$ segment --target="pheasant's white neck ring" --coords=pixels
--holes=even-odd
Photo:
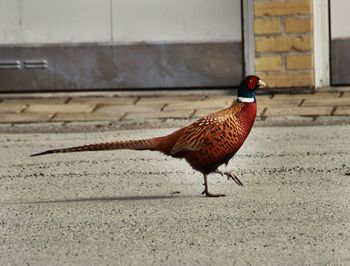
[[[242,97],[238,96],[237,99],[238,102],[250,103],[255,102],[255,98],[247,97]]]

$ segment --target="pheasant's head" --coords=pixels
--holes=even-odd
[[[261,88],[265,88],[267,87],[266,83],[262,81],[259,77],[251,75],[252,76],[247,76],[241,83],[238,88],[237,100],[240,102],[254,102],[255,100],[255,90]]]

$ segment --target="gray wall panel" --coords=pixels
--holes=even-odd
[[[333,85],[341,85],[350,84],[350,38],[345,39],[338,39],[332,40],[331,45],[331,79]]]
[[[237,86],[242,77],[242,46],[240,42],[220,42],[218,43],[171,44],[140,44],[111,46],[113,45],[53,46],[23,47],[0,47],[0,57],[2,62],[10,60],[19,60],[21,66],[19,70],[0,69],[0,91],[41,91],[94,89],[167,88],[222,86]],[[24,60],[41,59],[48,61],[48,69],[24,69],[23,64]]]
[[[350,0],[330,0],[330,6],[331,14],[330,12],[331,38],[331,85],[350,85],[350,27],[348,26],[350,22],[349,10],[350,10]]]

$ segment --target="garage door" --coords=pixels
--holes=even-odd
[[[179,88],[196,87],[218,87],[238,85],[243,73],[243,61],[241,14],[241,0],[235,0],[62,0],[28,0],[24,1],[0,0],[0,91],[33,91],[78,90]]]
[[[331,0],[330,3],[331,13],[330,17],[331,29],[331,81],[332,85],[350,85],[350,27],[350,17],[349,13],[350,7],[350,1],[346,0]]]

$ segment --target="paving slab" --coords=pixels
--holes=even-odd
[[[7,128],[12,127],[12,123],[1,123],[0,121],[0,128],[2,129],[6,129]]]
[[[345,93],[344,91],[342,97],[346,98],[350,98],[350,91],[346,91]]]
[[[196,112],[194,112],[192,117],[197,119],[205,116],[218,111],[220,110],[216,108],[212,109],[198,109],[194,111]]]
[[[333,109],[334,108],[329,106],[326,106],[322,107],[268,107],[264,115],[267,116],[287,116],[292,115],[297,116],[295,115],[307,116],[328,115],[330,115]]]
[[[28,132],[28,129],[30,129],[34,130],[38,128],[39,124],[41,129],[54,128],[60,128],[64,124],[63,122],[41,121],[29,121],[31,122],[23,123],[13,123],[13,128],[17,128],[19,131],[24,130],[21,132]]]
[[[10,113],[0,113],[0,123],[7,123],[14,122],[12,123],[31,122],[45,122],[49,121],[53,114],[47,113],[22,113],[18,114]]]
[[[95,105],[99,104],[106,105],[112,104],[113,105],[131,105],[135,103],[138,99],[138,97],[72,97],[69,101],[69,103],[90,104]]]
[[[196,109],[192,117],[197,118],[199,118],[215,112],[220,111],[220,108],[211,108],[207,109]],[[261,116],[262,115],[264,110],[265,110],[265,106],[258,104],[257,107],[257,116]]]
[[[272,116],[266,117],[264,121],[269,122],[280,122],[278,123],[285,122],[291,122],[289,121],[297,122],[301,122],[308,123],[313,121],[314,119],[314,117],[301,116],[289,115],[286,115],[282,116]]]
[[[111,125],[111,122],[109,121],[99,120],[95,120],[93,121],[76,121],[68,122],[64,124],[64,127],[83,128],[87,128],[96,127],[100,128],[103,127],[107,127]]]
[[[202,101],[195,101],[191,102],[187,101],[183,101],[178,103],[169,103],[171,104],[165,106],[164,110],[167,111],[185,110],[204,109],[215,109],[213,108],[220,109],[225,108],[229,106],[231,101],[229,100],[224,101],[220,100],[218,100],[212,99],[214,100]]]
[[[331,116],[317,116],[315,119],[316,122],[319,122],[324,124],[335,123],[339,122],[346,125],[350,125],[350,115],[345,115],[347,116],[341,115],[335,115]]]
[[[29,105],[25,111],[25,112],[30,113],[50,113],[61,112],[80,113],[84,112],[88,113],[92,112],[95,107],[95,105],[87,104],[80,104],[75,104],[33,104]]]
[[[295,98],[300,99],[308,99],[327,98],[336,98],[340,97],[341,93],[339,92],[314,92],[316,93],[312,93],[306,94],[307,93],[299,94],[277,94],[273,96],[273,99],[279,100],[280,99],[290,99]]]
[[[147,104],[143,105],[140,104],[136,105],[98,105],[95,110],[94,113],[107,114],[121,113],[136,112],[145,112],[143,113],[150,112],[161,111],[162,107],[163,109],[164,104],[155,104],[149,105]]]
[[[119,121],[125,113],[109,113],[111,114],[103,113],[58,113],[50,120],[55,121]]]
[[[40,98],[17,98],[5,99],[4,98],[3,103],[10,104],[46,104],[44,105],[51,104],[63,104],[67,102],[69,98],[68,97],[52,98],[46,98],[42,97]]]
[[[161,112],[161,111],[154,112],[128,113],[123,117],[123,121],[126,120],[137,120],[156,119],[162,119],[167,118],[171,119],[176,118],[188,119],[193,112],[194,111],[188,110],[182,110],[178,111],[172,111],[174,112],[169,111],[165,111]]]
[[[339,115],[344,116],[342,115],[346,116],[350,116],[350,106],[340,106],[336,108],[334,114],[335,115]]]
[[[175,103],[185,101],[200,101],[204,99],[206,97],[202,95],[185,95],[180,97],[178,96],[168,96],[148,97],[140,97],[139,101],[137,101],[137,104],[159,104],[166,103],[164,104]]]
[[[27,105],[19,103],[7,103],[4,102],[0,103],[0,113],[19,113],[27,107]]]
[[[229,96],[224,96],[208,97],[202,101],[204,102],[202,103],[206,103],[209,105],[214,107],[218,107],[222,106],[223,108],[231,106],[234,101],[236,100],[236,96],[231,96],[231,95]]]
[[[295,98],[291,98],[273,99],[265,98],[263,99],[257,98],[257,103],[258,105],[271,106],[299,106],[303,99],[301,98],[297,98],[297,97]]]
[[[350,159],[349,140],[350,125],[345,126],[254,128],[244,146],[229,164],[227,169],[234,169],[245,185],[244,189],[218,175],[209,175],[209,187],[213,193],[226,193],[225,198],[206,198],[201,195],[203,181],[201,175],[190,168],[185,161],[166,157],[156,152],[127,150],[83,153],[61,154],[32,158],[28,155],[46,149],[131,138],[136,139],[166,134],[174,130],[159,129],[67,134],[0,134],[0,255],[0,265],[347,265],[350,261]]]
[[[327,98],[311,99],[307,99],[303,102],[302,106],[335,106],[346,105],[350,106],[350,98],[343,97],[341,98]]]

